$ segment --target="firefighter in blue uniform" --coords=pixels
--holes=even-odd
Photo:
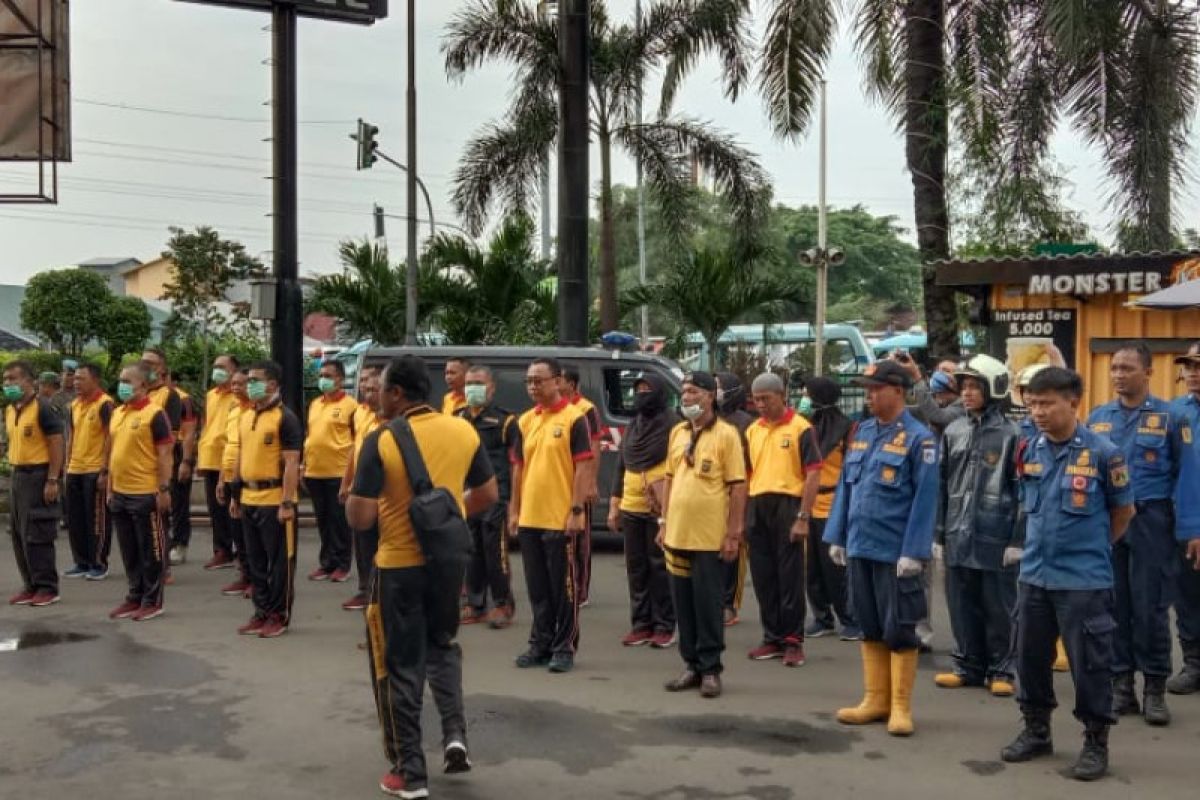
[[[1180,558],[1175,606],[1178,634],[1183,655],[1182,670],[1167,682],[1167,690],[1174,694],[1190,694],[1200,691],[1200,490],[1200,440],[1200,342],[1192,343],[1186,355],[1174,359],[1181,370],[1187,393],[1172,403],[1172,408],[1180,418],[1182,440],[1185,446],[1181,457],[1180,472],[1176,487],[1176,538],[1179,542]]]
[[[869,368],[861,383],[865,386],[873,416],[859,424],[847,452],[824,538],[830,545],[831,560],[847,569],[854,615],[863,630],[864,698],[857,707],[838,710],[837,719],[844,724],[863,724],[886,720],[889,734],[903,736],[913,733],[911,699],[920,642],[915,625],[928,614],[921,574],[930,557],[938,499],[937,443],[932,433],[905,408],[905,393],[911,386],[911,377],[904,367],[894,361],[881,361]]]
[[[1108,728],[1117,718],[1113,715],[1111,669],[1115,621],[1112,615],[1113,564],[1110,545],[1121,538],[1135,512],[1129,470],[1122,453],[1111,441],[1079,424],[1076,417],[1084,388],[1080,376],[1069,370],[1052,366],[1033,376],[1024,398],[1040,433],[1026,443],[1017,456],[1026,536],[1020,571],[1015,643],[1020,704],[1024,720],[1024,730],[1000,753],[1005,762],[1022,762],[1053,753],[1049,721],[1056,704],[1052,667],[1057,637],[1063,638],[1069,658],[1076,699],[1074,714],[1085,726],[1085,745],[1071,772],[1079,780],[1096,780],[1108,772]]]
[[[1110,439],[1121,451],[1129,468],[1137,512],[1125,536],[1112,547],[1117,628],[1113,664],[1114,715],[1121,716],[1142,712],[1147,723],[1162,726],[1171,722],[1164,695],[1166,681],[1171,673],[1171,646],[1169,614],[1179,563],[1175,535],[1173,498],[1183,444],[1181,424],[1167,401],[1149,395],[1152,355],[1144,343],[1126,342],[1113,355],[1109,372],[1118,398],[1093,410],[1088,419],[1088,428]],[[1134,685],[1135,671],[1141,671],[1144,681],[1144,708],[1139,708]]]

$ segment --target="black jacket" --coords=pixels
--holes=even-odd
[[[946,566],[991,570],[1001,570],[1004,548],[1023,546],[1024,525],[1019,512],[1016,458],[1020,434],[1017,425],[1005,418],[994,402],[978,417],[969,414],[950,423],[942,436],[940,468],[941,477],[936,541],[944,546]]]

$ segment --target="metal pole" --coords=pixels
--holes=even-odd
[[[637,157],[636,170],[637,202],[637,232],[639,283],[644,286],[647,282],[645,214],[645,189],[643,179],[643,166],[641,160]],[[640,336],[643,349],[649,346],[649,309],[644,304],[640,310]],[[635,7],[636,26],[640,34],[643,24],[641,0],[636,0]],[[643,120],[642,101],[642,87],[639,83],[637,102],[637,121],[640,126]]]
[[[295,7],[285,2],[272,5],[273,159],[273,269],[276,282],[276,313],[272,329],[272,356],[282,369],[281,389],[284,402],[303,420],[303,366],[302,299],[298,275],[297,147],[297,60],[296,39],[297,15]]]
[[[558,193],[558,312],[559,344],[582,347],[588,340],[588,233],[589,173],[589,0],[562,0],[559,4],[559,41],[562,76],[560,102]]]
[[[429,193],[424,183],[415,172],[411,172],[412,176],[421,192],[427,207],[428,219],[430,226],[430,237],[435,236],[437,232],[437,226]],[[376,149],[375,153],[380,159],[389,163],[406,173],[410,172],[406,166],[380,151]]]
[[[541,159],[541,186],[540,213],[541,217],[540,232],[540,254],[543,261],[549,261],[551,253],[551,157],[548,149]],[[538,16],[541,21],[549,20],[549,0],[542,0],[538,5]]]
[[[814,337],[815,341],[815,358],[814,375],[819,376],[823,374],[824,333],[826,312],[828,259],[826,187],[826,138],[827,130],[826,81],[822,79],[820,83],[819,146],[818,232],[818,252],[816,282],[816,313]]]
[[[415,69],[415,0],[408,0],[407,61],[407,215],[407,252],[405,342],[409,345],[416,345],[418,292],[417,288],[418,272],[417,225],[417,115]]]

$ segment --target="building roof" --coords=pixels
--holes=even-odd
[[[1102,253],[1055,254],[1013,258],[987,258],[956,260],[940,260],[931,262],[936,269],[936,277],[938,285],[959,286],[1025,283],[1031,274],[1073,275],[1109,271],[1142,271],[1159,273],[1165,285],[1177,279],[1181,273],[1194,271],[1200,258],[1200,249],[1161,252]]]
[[[20,308],[25,292],[25,285],[0,285],[0,334],[4,334],[0,343],[0,349],[9,350],[15,350],[34,348],[38,347],[38,337],[33,334],[22,329],[20,322]]]
[[[143,263],[135,257],[97,257],[80,262],[76,265],[82,268],[118,270]]]

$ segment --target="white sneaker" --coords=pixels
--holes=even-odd
[[[176,566],[184,564],[186,561],[187,550],[186,546],[180,545],[174,545],[169,551],[169,565]]]
[[[459,740],[453,740],[444,747],[444,772],[448,774],[464,773],[470,771],[472,766],[470,761],[466,744]]]

